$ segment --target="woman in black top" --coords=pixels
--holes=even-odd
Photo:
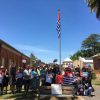
[[[7,93],[7,86],[8,88],[9,77],[8,70],[7,69],[3,71],[3,89],[5,86],[6,90],[6,95]]]

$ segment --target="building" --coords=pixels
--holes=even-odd
[[[8,69],[8,71],[11,65],[14,66],[21,67],[25,65],[25,64],[29,64],[30,58],[19,51],[17,50],[13,47],[2,40],[0,38],[0,67],[3,66],[3,67]]]
[[[81,68],[85,65],[90,64],[91,68],[94,69],[93,64],[93,59],[91,57],[87,58],[79,57],[79,59],[74,61],[73,62],[74,66],[77,67],[79,65]]]
[[[99,53],[95,55],[94,54],[93,58],[94,70],[96,70],[100,69],[100,53]]]

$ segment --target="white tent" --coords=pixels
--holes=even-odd
[[[65,58],[63,62],[63,67],[66,67],[64,68],[68,67],[69,63],[70,64],[74,62],[69,58]]]
[[[74,62],[69,58],[65,58],[63,62]]]

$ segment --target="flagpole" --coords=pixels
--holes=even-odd
[[[58,9],[58,19],[60,24],[59,31],[59,37],[58,35],[59,39],[58,37],[59,41],[59,69],[61,73],[61,16],[60,9]]]
[[[60,9],[58,10],[58,14],[57,27],[56,27],[58,34],[58,38],[59,44],[58,42],[59,48],[59,69],[61,73],[61,29],[60,16]]]
[[[59,69],[61,73],[61,35],[60,33],[59,42]]]

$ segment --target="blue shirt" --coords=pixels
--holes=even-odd
[[[32,71],[31,74],[31,78],[35,78],[33,77],[38,76],[38,72],[36,71]]]

